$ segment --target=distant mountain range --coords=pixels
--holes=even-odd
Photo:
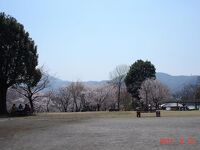
[[[199,76],[184,76],[182,75],[178,76],[174,76],[164,73],[162,73],[158,72],[160,73],[156,73],[156,77],[159,81],[167,86],[168,86],[168,88],[172,91],[170,92],[174,93],[181,90],[185,85],[192,84],[196,84],[197,80],[197,77]]]
[[[160,82],[164,84],[170,89],[172,93],[174,93],[181,90],[185,85],[190,84],[195,84],[198,76],[174,76],[164,73],[158,72],[157,74],[156,72],[156,77]],[[67,86],[72,82],[70,81],[65,81],[55,77],[51,76],[49,77],[50,83],[50,87],[49,87],[44,91],[47,91],[51,89],[55,89],[55,90],[60,88],[61,87]],[[89,87],[93,87],[102,85],[106,83],[108,81],[105,80],[101,81],[85,81],[82,83]]]
[[[55,89],[55,90],[60,88],[63,87],[67,86],[71,84],[71,81],[67,81],[57,78],[53,76],[49,76],[50,86],[51,87],[49,87],[44,91],[48,90],[47,91],[51,89]],[[101,81],[83,81],[83,84],[86,86],[90,87],[94,87],[103,85],[107,83],[107,80],[103,80]]]

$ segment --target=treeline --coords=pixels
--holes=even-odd
[[[117,88],[109,83],[96,87],[89,87],[85,86],[82,82],[72,82],[69,86],[63,87],[57,90],[51,90],[47,92],[43,93],[43,92],[33,95],[33,109],[37,112],[54,112],[56,111],[63,112],[96,111],[106,111],[110,109],[115,110],[119,109],[118,108],[117,103]],[[21,92],[20,93],[14,89],[10,89],[8,93],[8,99],[9,109],[12,105],[13,104],[28,103],[30,102],[27,98],[22,96],[21,94],[25,95],[25,91],[21,90]],[[120,100],[120,110],[131,110],[131,96],[126,90],[125,86],[122,86],[121,88],[120,95],[121,93]]]
[[[154,108],[158,109],[162,101],[172,98],[168,89],[168,88],[155,79],[155,72],[154,66],[148,61],[137,60],[131,67],[124,65],[120,65],[115,68],[110,74],[110,81],[109,81],[103,85],[95,87],[89,87],[85,86],[82,82],[72,82],[69,86],[63,87],[57,90],[52,90],[48,92],[38,92],[48,86],[48,76],[46,75],[34,86],[27,91],[28,86],[16,86],[10,93],[10,95],[17,92],[22,95],[27,99],[27,102],[31,104],[32,110],[39,112],[52,112],[56,111],[65,112],[95,111],[111,111],[126,110],[124,111],[134,110],[138,107],[141,109],[147,110],[150,108]],[[13,102],[11,99],[9,106],[12,106]],[[154,73],[150,74],[148,70],[153,71]],[[149,66],[153,68],[154,69],[149,69]],[[134,81],[129,82],[130,79]],[[14,101],[15,103],[18,101]],[[137,93],[134,92],[137,91]]]

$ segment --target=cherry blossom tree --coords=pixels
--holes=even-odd
[[[169,89],[159,81],[157,80],[147,78],[142,84],[140,89],[139,90],[139,96],[141,100],[145,105],[145,107],[148,111],[149,107],[150,104],[150,106],[154,106],[157,110],[159,106],[159,103],[163,101],[171,98],[171,95]]]

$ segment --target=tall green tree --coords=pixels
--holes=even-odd
[[[131,94],[133,99],[138,100],[139,100],[139,90],[143,81],[148,78],[156,78],[155,74],[156,74],[155,70],[156,70],[153,64],[149,61],[137,60],[136,62],[132,64],[128,73],[125,79],[125,83],[127,87],[127,91]]]
[[[15,84],[22,83],[27,79],[27,76],[29,76],[34,72],[37,65],[38,65],[38,61],[37,48],[35,45],[34,41],[29,37],[29,33],[25,31],[23,25],[19,23],[18,23],[16,19],[4,13],[0,13],[0,114],[7,114],[7,110],[6,99],[7,89]]]

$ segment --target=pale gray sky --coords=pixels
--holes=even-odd
[[[155,66],[157,71],[177,75],[184,74],[182,75],[200,74],[200,63],[199,59],[200,53],[200,1],[196,0],[136,0],[70,0],[14,0],[10,1],[6,0],[1,0],[0,5],[0,10],[16,18],[19,22],[23,24],[38,46],[39,60],[39,65],[44,65],[49,70],[51,74],[55,74],[62,79],[67,80],[103,80],[109,78],[109,74],[117,65],[122,64],[132,65],[137,59],[150,60]]]

